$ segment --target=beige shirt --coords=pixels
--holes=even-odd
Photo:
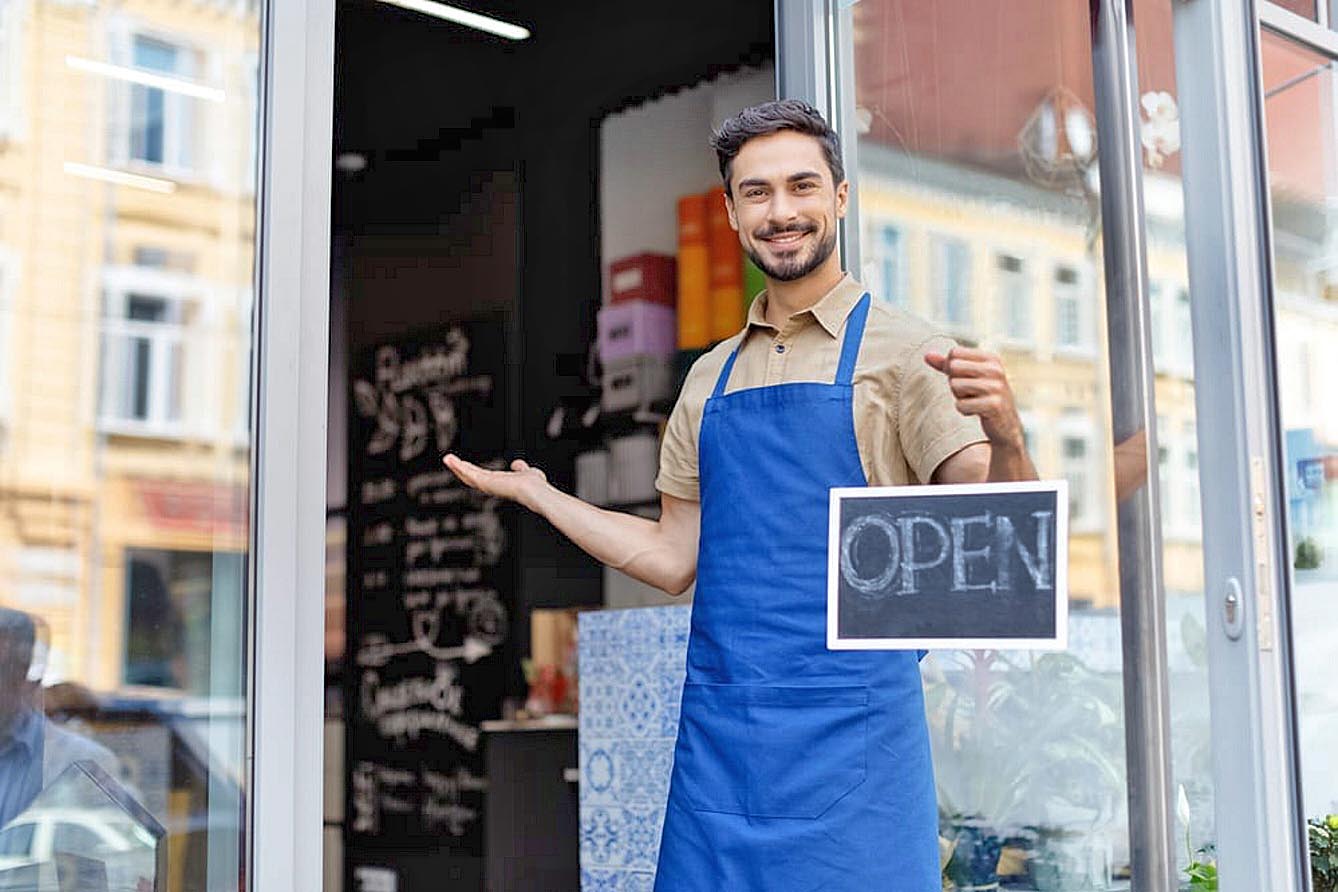
[[[924,363],[923,355],[930,351],[944,352],[956,343],[922,320],[874,298],[871,306],[853,379],[854,428],[864,472],[870,485],[899,485],[928,482],[940,463],[965,446],[986,440],[977,419],[959,414],[945,376]],[[656,488],[662,493],[690,500],[699,500],[698,441],[704,405],[730,352],[743,341],[725,392],[791,382],[834,382],[847,317],[865,290],[848,274],[813,307],[789,318],[779,330],[765,321],[765,292],[752,302],[744,330],[709,350],[692,365],[666,427]]]

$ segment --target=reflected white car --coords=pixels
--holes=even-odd
[[[102,862],[106,867],[109,888],[113,890],[151,889],[156,864],[155,841],[152,835],[119,810],[94,810],[74,808],[39,808],[25,811],[0,831],[0,872],[8,870],[52,861],[58,853],[67,853]]]

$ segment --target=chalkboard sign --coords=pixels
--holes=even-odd
[[[828,649],[837,650],[992,648],[997,649],[1063,649],[1067,642],[1067,484],[1063,480],[972,485],[832,488],[830,499],[828,558]]]
[[[504,328],[499,320],[443,327],[425,335],[378,346],[354,358],[350,412],[347,642],[345,702],[347,795],[346,840],[350,853],[395,850],[404,852],[447,849],[463,856],[482,857],[484,770],[480,722],[498,716],[510,674],[518,672],[508,638],[513,604],[512,517],[503,505],[464,486],[440,463],[443,452],[453,451],[486,466],[500,467],[506,443]]]

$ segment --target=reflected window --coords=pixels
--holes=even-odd
[[[22,131],[22,92],[21,84],[23,57],[21,39],[22,22],[20,16],[23,7],[19,3],[0,0],[0,138],[12,137]]]
[[[936,298],[935,313],[938,321],[956,330],[968,329],[970,325],[970,245],[963,240],[949,237],[940,237],[935,240],[934,261],[934,277]]]
[[[0,857],[19,858],[28,858],[32,853],[35,829],[35,823],[14,823],[0,831]]]
[[[1062,265],[1055,268],[1054,279],[1055,334],[1055,344],[1059,349],[1089,350],[1092,345],[1092,335],[1089,329],[1090,315],[1079,270],[1073,266]]]
[[[1183,287],[1177,287],[1172,312],[1171,349],[1167,358],[1175,373],[1187,378],[1193,376],[1192,332],[1190,299],[1188,290]]]
[[[63,821],[55,823],[52,841],[52,851],[58,853],[69,853],[88,856],[102,854],[115,848],[95,832],[79,824]]]
[[[1029,283],[1023,259],[1012,254],[998,254],[996,258],[996,272],[998,284],[998,330],[1009,340],[1017,342],[1029,342],[1032,337],[1030,304],[1031,298]]]
[[[1185,422],[1182,435],[1183,452],[1181,476],[1182,496],[1182,513],[1184,526],[1188,529],[1198,531],[1201,520],[1200,490],[1198,470],[1197,437],[1196,425],[1192,422]]]
[[[1069,516],[1071,526],[1076,529],[1090,528],[1100,520],[1096,505],[1097,468],[1092,424],[1084,414],[1073,412],[1062,422],[1059,440],[1061,469],[1062,474],[1068,482],[1069,496]]]
[[[1165,313],[1164,308],[1166,288],[1161,281],[1153,280],[1149,282],[1149,300],[1151,315],[1151,342],[1154,368],[1157,372],[1161,372],[1165,369],[1166,361],[1165,343],[1168,337],[1165,327]]]
[[[13,287],[13,266],[9,259],[10,253],[0,245],[0,421],[6,420],[10,413],[10,372],[9,368],[10,346],[10,333],[12,329],[12,307],[13,303],[10,293]],[[3,440],[0,438],[0,450],[3,450]]]
[[[889,304],[905,308],[909,306],[909,301],[905,237],[902,228],[889,224],[875,226],[873,266],[876,278],[873,283],[879,290],[875,293]]]
[[[193,161],[193,101],[188,95],[154,86],[135,84],[130,87],[129,157],[132,161],[181,170],[191,170]],[[158,39],[141,36],[134,37],[132,53],[134,68],[178,78],[189,78],[194,72],[192,53],[185,49]]]
[[[103,335],[103,397],[102,416],[105,423],[129,422],[166,432],[181,422],[182,355],[184,342],[183,308],[180,302],[169,297],[147,293],[128,292],[108,296]]]
[[[214,609],[215,580],[241,579],[242,555],[234,553],[132,549],[127,552],[127,588],[129,596],[129,624],[125,655],[125,681],[130,684],[178,689],[196,693],[239,694],[241,642],[240,614],[216,615]],[[216,667],[230,670],[211,683],[211,671]],[[184,490],[176,496],[183,501],[194,496]]]

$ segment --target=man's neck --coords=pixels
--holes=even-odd
[[[765,315],[768,323],[778,328],[790,317],[813,307],[842,280],[844,273],[835,252],[829,260],[803,278],[787,282],[777,281],[767,278],[767,301]]]

